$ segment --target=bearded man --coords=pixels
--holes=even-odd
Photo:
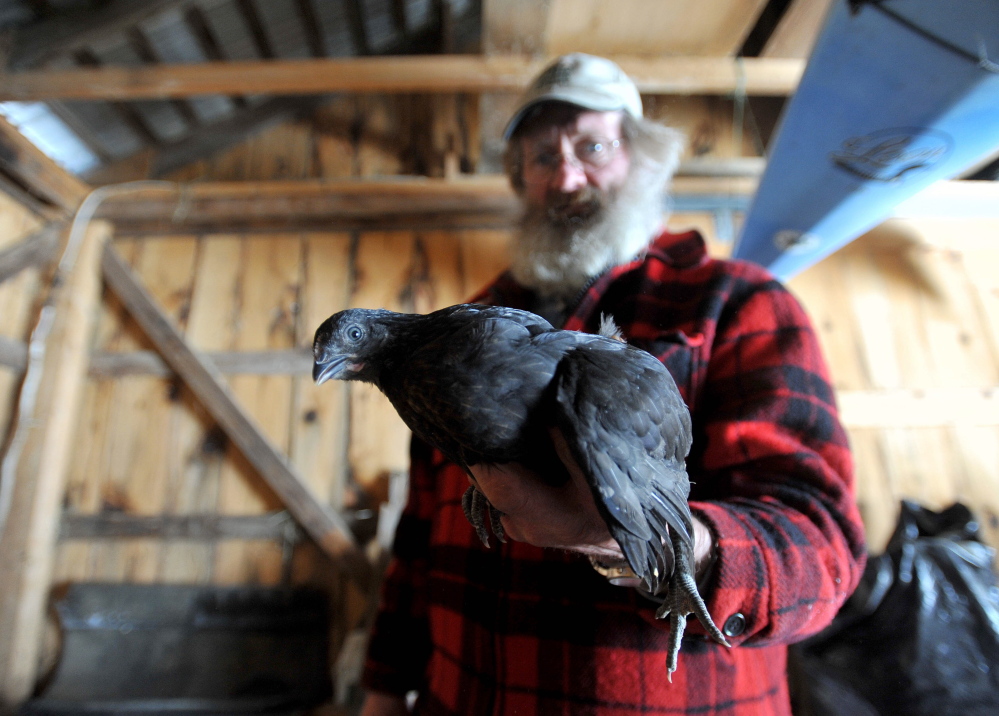
[[[555,60],[533,83],[507,127],[506,171],[525,208],[512,247],[511,268],[474,300],[532,310],[565,329],[596,332],[605,316],[613,319],[625,339],[655,355],[668,367],[691,412],[694,442],[688,459],[698,587],[732,649],[709,640],[698,622],[688,623],[672,683],[665,678],[670,626],[654,617],[662,596],[642,593],[592,504],[592,496],[576,482],[553,488],[518,464],[473,468],[477,486],[501,513],[508,542],[485,549],[460,507],[469,480],[461,468],[414,440],[409,503],[399,525],[365,667],[366,716],[407,713],[406,694],[415,695],[415,714],[599,714],[680,713],[743,715],[791,714],[785,673],[786,645],[824,628],[859,581],[865,553],[862,525],[854,502],[852,461],[814,332],[797,302],[770,274],[751,264],[711,259],[697,232],[671,233],[662,229],[665,188],[678,162],[681,140],[677,132],[644,119],[636,86],[613,62],[577,53]]]

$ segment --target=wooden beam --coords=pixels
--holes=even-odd
[[[113,220],[121,230],[140,233],[182,229],[186,231],[210,231],[221,229],[231,232],[261,230],[294,231],[306,228],[332,230],[394,226],[442,226],[459,227],[508,226],[517,213],[517,202],[505,179],[500,177],[455,181],[428,179],[403,179],[360,181],[291,180],[287,181],[196,183],[182,186],[176,191],[153,190],[129,193],[128,202],[111,197],[97,210],[100,216]]]
[[[223,539],[293,541],[298,530],[292,518],[286,511],[257,515],[223,515],[213,514],[144,516],[117,512],[105,512],[94,514],[63,513],[58,540],[84,540],[150,538],[168,540],[214,541]]]
[[[172,231],[215,232],[364,230],[398,228],[439,228],[443,229],[510,228],[521,208],[505,176],[488,175],[458,179],[403,178],[383,180],[287,180],[256,182],[215,182],[178,185],[176,190],[153,190],[130,192],[127,196],[107,198],[97,211],[97,216],[113,221],[119,234],[167,233]],[[670,191],[677,199],[681,196],[727,195],[750,196],[758,180],[753,176],[710,176],[702,164],[697,175],[676,177]]]
[[[221,374],[292,375],[311,375],[313,361],[311,348],[284,350],[211,352],[202,354],[205,360],[215,365]],[[133,351],[129,352],[96,352],[90,357],[89,374],[92,378],[116,378],[133,375],[151,375],[165,377],[175,375],[166,362],[154,351]],[[16,348],[11,348],[8,352],[12,361],[17,360]],[[0,342],[0,363],[4,362],[3,342]]]
[[[59,245],[61,233],[65,230],[66,226],[65,222],[58,221],[50,223],[21,241],[0,251],[0,284],[14,276],[24,269],[48,261],[53,255]]]
[[[47,348],[30,430],[16,469],[11,506],[0,546],[0,704],[14,706],[30,695],[34,685],[54,558],[54,551],[66,475],[72,456],[74,431],[79,421],[89,346],[101,293],[99,266],[103,246],[111,233],[107,222],[95,222],[87,229],[74,266],[63,284],[53,288],[54,322],[46,344]]]
[[[282,501],[307,533],[327,552],[346,561],[349,569],[358,566],[360,558],[354,540],[344,519],[330,507],[319,502],[307,485],[296,473],[285,456],[275,447],[233,397],[215,366],[195,353],[141,284],[132,270],[109,244],[104,251],[102,263],[106,282],[168,363],[203,404],[207,410]]]
[[[4,118],[0,117],[0,173],[14,183],[33,195],[63,212],[72,212],[89,193],[90,187],[66,171],[41,151]]]
[[[511,56],[451,55],[447,56],[361,57],[338,59],[282,60],[69,69],[19,72],[0,77],[0,101],[26,101],[56,99],[127,101],[139,99],[164,99],[219,94],[305,95],[339,92],[372,93],[441,93],[499,91],[520,92],[544,65],[543,61]],[[651,94],[728,94],[743,86],[749,95],[789,95],[795,90],[804,68],[804,60],[775,58],[681,57],[649,59],[618,56],[614,58],[635,81],[641,92]]]
[[[0,171],[0,190],[19,204],[43,219],[49,221],[56,219],[61,215],[62,210],[36,195],[30,190]]]

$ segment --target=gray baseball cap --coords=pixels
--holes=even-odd
[[[549,101],[559,101],[596,111],[624,111],[637,119],[643,116],[641,97],[635,84],[618,65],[607,59],[581,53],[573,53],[558,58],[538,75],[522,97],[520,104],[505,128],[503,136],[507,141],[528,112],[538,104]]]

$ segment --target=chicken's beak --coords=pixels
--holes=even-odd
[[[340,377],[349,368],[349,360],[347,356],[338,355],[331,358],[325,359],[315,359],[313,369],[313,378],[316,384],[320,385],[328,380]]]

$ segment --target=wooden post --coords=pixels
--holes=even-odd
[[[64,284],[54,288],[56,317],[48,341],[41,382],[30,433],[17,468],[11,509],[0,543],[0,710],[12,709],[29,696],[35,683],[41,635],[45,618],[63,491],[87,368],[91,336],[101,292],[100,263],[103,247],[112,232],[109,223],[97,222],[88,227],[75,264]]]

